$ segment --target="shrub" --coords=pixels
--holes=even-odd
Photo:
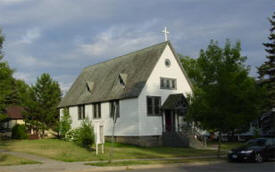
[[[63,116],[61,118],[59,125],[59,129],[60,137],[63,138],[65,137],[67,132],[70,131],[71,127],[71,125],[72,121],[70,116],[69,111],[66,107],[63,111]]]
[[[21,125],[17,124],[12,128],[12,138],[15,139],[26,139],[27,137],[26,129],[25,125]]]
[[[84,120],[83,120],[80,128],[79,135],[79,142],[82,146],[87,148],[91,147],[94,143],[95,139],[94,138],[94,133],[93,128],[90,121],[86,119]]]
[[[76,143],[78,143],[79,142],[80,128],[75,128],[77,129],[73,129],[69,131],[65,134],[65,139],[64,137],[65,141],[72,141]]]
[[[94,133],[93,128],[90,121],[86,119],[84,120],[83,120],[80,128],[74,129],[67,132],[65,136],[65,140],[68,141],[72,141],[81,146],[86,148],[90,148],[94,143],[95,139],[94,138]]]

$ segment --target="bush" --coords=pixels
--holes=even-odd
[[[65,139],[64,137],[65,141],[72,141],[78,143],[79,142],[80,128],[76,128],[78,129],[73,129],[69,131],[65,134]]]
[[[95,139],[94,138],[94,133],[93,128],[90,121],[85,119],[86,120],[83,120],[80,128],[74,129],[67,132],[65,136],[65,140],[68,141],[72,141],[81,146],[86,148],[90,148],[94,143]]]
[[[71,127],[72,120],[71,119],[68,108],[65,108],[63,111],[63,116],[61,118],[59,125],[59,129],[60,137],[63,138],[65,137],[67,132],[70,131]]]
[[[12,128],[12,138],[15,139],[26,139],[27,137],[26,129],[25,125],[21,125],[17,124]]]
[[[83,120],[80,128],[79,135],[79,144],[80,144],[84,147],[88,148],[92,146],[93,145],[95,140],[94,137],[94,133],[93,128],[90,121],[85,119],[86,120]]]

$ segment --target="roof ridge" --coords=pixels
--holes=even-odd
[[[169,44],[170,41],[168,41],[170,40],[166,41],[156,44],[152,45],[148,47],[143,48],[129,53],[115,57],[111,58],[111,59],[100,62],[84,67],[83,70],[84,71],[93,66],[106,63],[112,61],[112,60],[116,60],[116,59],[124,57],[129,55],[132,54],[139,53],[137,52],[143,51],[147,49],[148,49],[159,46],[162,44]]]

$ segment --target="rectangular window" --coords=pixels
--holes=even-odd
[[[111,101],[110,104],[110,117],[113,118],[115,113],[116,113],[117,117],[120,117],[120,113],[119,108],[120,110],[119,101],[117,100],[115,101]]]
[[[176,79],[166,78],[160,78],[160,88],[163,89],[176,89]]]
[[[147,114],[152,116],[156,116],[162,114],[160,113],[161,103],[161,97],[153,96],[147,96]]]
[[[85,105],[79,105],[78,108],[78,120],[81,120],[85,118]]]
[[[101,118],[101,103],[95,103],[97,104],[93,104],[93,117],[94,119],[98,119]]]

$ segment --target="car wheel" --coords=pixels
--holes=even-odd
[[[263,162],[263,158],[261,154],[260,153],[256,153],[255,156],[255,161],[259,163]]]

